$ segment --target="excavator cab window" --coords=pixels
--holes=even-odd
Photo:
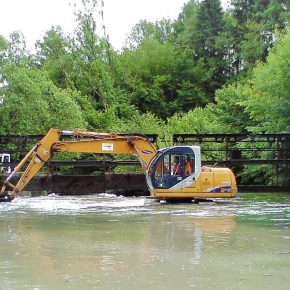
[[[182,180],[183,171],[183,167],[181,163],[183,157],[179,154],[166,154],[159,159],[156,165],[156,168],[154,176],[157,184],[158,188],[168,188],[175,184],[178,180]]]
[[[153,188],[165,189],[172,188],[183,180],[188,176],[194,174],[195,154],[190,147],[182,146],[184,147],[173,147],[162,152],[151,162],[149,170],[149,175],[151,175],[151,184]],[[188,169],[190,165],[190,170]]]

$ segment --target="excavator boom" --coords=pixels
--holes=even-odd
[[[144,172],[145,172],[150,161],[155,156],[157,152],[155,148],[147,139],[140,136],[90,132],[79,130],[70,131],[66,130],[62,131],[55,129],[50,129],[48,133],[31,149],[5,181],[1,189],[0,195],[2,195],[8,190],[13,190],[9,198],[11,200],[24,189],[29,182],[52,156],[53,152],[68,152],[91,153],[120,154],[129,154],[138,156]],[[27,167],[16,184],[15,185],[10,182],[17,172],[19,172],[29,159],[30,161]],[[60,141],[61,136],[70,136],[75,138],[75,140],[67,141]]]

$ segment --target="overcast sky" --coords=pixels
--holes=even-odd
[[[60,25],[66,33],[71,33],[74,28],[74,19],[73,8],[70,4],[81,0],[0,0],[0,34],[7,38],[12,31],[21,31],[24,35],[27,41],[28,47],[32,48],[36,40],[41,39],[42,35],[53,26]],[[184,4],[188,0],[104,0],[105,8],[105,23],[111,42],[116,49],[120,49],[124,42],[126,35],[137,22],[141,19],[152,21],[160,20],[164,17],[173,19],[177,18]]]

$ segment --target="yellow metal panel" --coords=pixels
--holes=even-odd
[[[201,186],[201,192],[208,192],[210,188],[214,187],[214,183],[213,172],[201,172],[200,178]]]

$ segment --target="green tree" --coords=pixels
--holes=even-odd
[[[7,51],[7,57],[8,55],[7,61],[8,59],[10,63],[24,64],[22,63],[29,61],[28,58],[30,57],[30,53],[27,51],[26,46],[26,41],[24,36],[21,32],[17,31],[16,32],[12,32],[9,36],[9,47]]]
[[[46,71],[51,79],[55,85],[61,88],[74,88],[72,76],[73,66],[73,60],[71,52],[71,42],[69,38],[65,36],[61,28],[59,27],[53,27],[48,31],[47,31],[42,40],[38,41],[37,44],[38,51],[36,57],[36,64]]]
[[[144,40],[135,51],[127,50],[125,51],[121,58],[126,77],[125,82],[127,87],[126,89],[131,96],[131,103],[137,107],[143,113],[150,111],[160,117],[164,117],[170,115],[173,111],[177,109],[177,101],[175,93],[175,81],[172,74],[175,66],[175,52],[173,47],[171,44],[167,43],[162,44],[155,40]]]
[[[183,6],[182,10],[177,19],[173,24],[174,31],[172,33],[171,40],[175,43],[180,45],[188,49],[192,49],[195,47],[197,35],[197,25],[198,21],[197,16],[199,7],[199,3],[195,0],[190,0]]]
[[[253,9],[254,5],[257,0],[231,0],[231,2],[230,4],[232,12],[239,25],[242,26],[247,23],[247,21],[251,19],[253,13]]]
[[[145,40],[156,40],[161,43],[167,42],[170,37],[173,30],[172,25],[172,21],[169,19],[164,19],[166,18],[163,19],[154,23],[150,22],[146,20],[142,20],[133,27],[129,35],[126,40],[126,46],[131,49],[135,49]]]
[[[207,90],[209,95],[213,98],[215,90],[219,88],[224,84],[226,79],[225,72],[225,68],[226,64],[223,49],[217,45],[218,40],[224,31],[225,25],[224,18],[224,14],[219,0],[205,0],[200,3],[197,15],[197,29],[196,52],[196,57],[204,60],[205,64],[207,70],[211,72],[211,80],[207,84]]]
[[[239,73],[250,71],[254,68],[256,61],[260,60],[265,61],[271,47],[273,46],[275,29],[283,30],[289,21],[290,15],[290,6],[289,1],[283,0],[231,0],[231,7],[230,11],[237,23],[236,28],[232,30],[233,46],[235,54],[235,61],[236,71]]]
[[[225,29],[224,13],[219,0],[210,1],[206,0],[199,3],[196,1],[190,0],[184,7],[178,19],[174,24],[175,31],[172,35],[172,39],[183,53],[187,55],[187,63],[189,63],[192,57],[191,63],[195,64],[196,71],[200,72],[200,77],[202,85],[201,91],[203,95],[202,99],[207,102],[213,99],[215,90],[224,84],[228,76],[227,62],[225,54],[225,37],[224,33]],[[196,81],[194,81],[189,85],[196,87]],[[184,82],[185,87],[180,89],[183,90],[188,86],[188,82]],[[191,72],[190,67],[188,67],[186,71]],[[203,102],[195,104],[200,106]],[[193,92],[193,96],[197,93]],[[201,66],[203,69],[201,72]]]
[[[290,132],[290,105],[289,101],[290,91],[290,80],[289,69],[290,51],[289,47],[290,39],[290,30],[288,29],[286,33],[280,34],[279,39],[267,58],[266,63],[261,62],[256,65],[250,78],[240,82],[226,86],[217,92],[215,100],[217,104],[213,107],[218,117],[225,127],[227,131],[239,132],[272,133]]]
[[[267,63],[259,63],[253,72],[253,77],[251,81],[251,91],[249,94],[249,99],[244,102],[246,112],[248,112],[253,123],[250,129],[255,132],[264,132],[275,133],[290,132],[290,45],[290,29],[288,28],[285,34],[281,34],[277,42],[267,58]]]
[[[96,25],[94,19],[89,16],[91,15],[85,15],[79,14],[78,27],[76,31],[76,36],[73,40],[73,49],[72,53],[75,60],[75,75],[74,80],[76,86],[83,94],[93,96],[101,108],[105,108],[107,105],[107,100],[106,100],[108,92],[112,90],[112,85],[110,77],[107,56],[104,52],[106,48],[106,42],[96,35]]]
[[[9,43],[4,37],[0,35],[0,67],[3,67],[3,64],[4,66],[7,60],[7,51],[9,47]]]
[[[3,70],[3,77],[6,83],[0,89],[0,93],[2,100],[0,107],[0,116],[1,128],[0,134],[44,134],[50,127],[63,128],[85,128],[86,124],[81,111],[75,100],[78,97],[76,92],[69,90],[62,90],[57,88],[49,79],[47,75],[38,69],[22,67],[18,67],[13,64]]]
[[[176,58],[176,65],[174,71],[174,78],[176,81],[176,94],[177,98],[176,100],[178,111],[186,112],[200,106],[205,106],[211,99],[208,93],[207,89],[207,85],[211,80],[211,72],[207,70],[205,62],[201,59],[195,61],[192,55],[192,50],[188,49],[180,49],[178,46],[175,50]]]
[[[241,50],[240,52],[240,56],[243,61],[243,70],[247,71],[252,69],[254,68],[257,61],[258,60],[264,60],[265,50],[265,46],[263,34],[261,33],[263,29],[262,24],[253,21],[249,21],[244,25],[245,31],[243,36],[243,40],[241,40],[240,45]]]
[[[249,125],[249,114],[245,110],[244,103],[248,98],[251,88],[240,81],[241,82],[228,85],[217,91],[215,96],[215,100],[216,104],[209,105],[212,109],[214,113],[216,119],[218,123],[222,124],[223,128],[223,133],[246,133]]]
[[[175,133],[180,134],[202,134],[219,133],[223,132],[223,125],[217,121],[217,119],[214,113],[210,107],[204,108],[198,107],[186,113],[176,113],[171,117],[167,119],[167,124],[166,131],[169,136]]]

